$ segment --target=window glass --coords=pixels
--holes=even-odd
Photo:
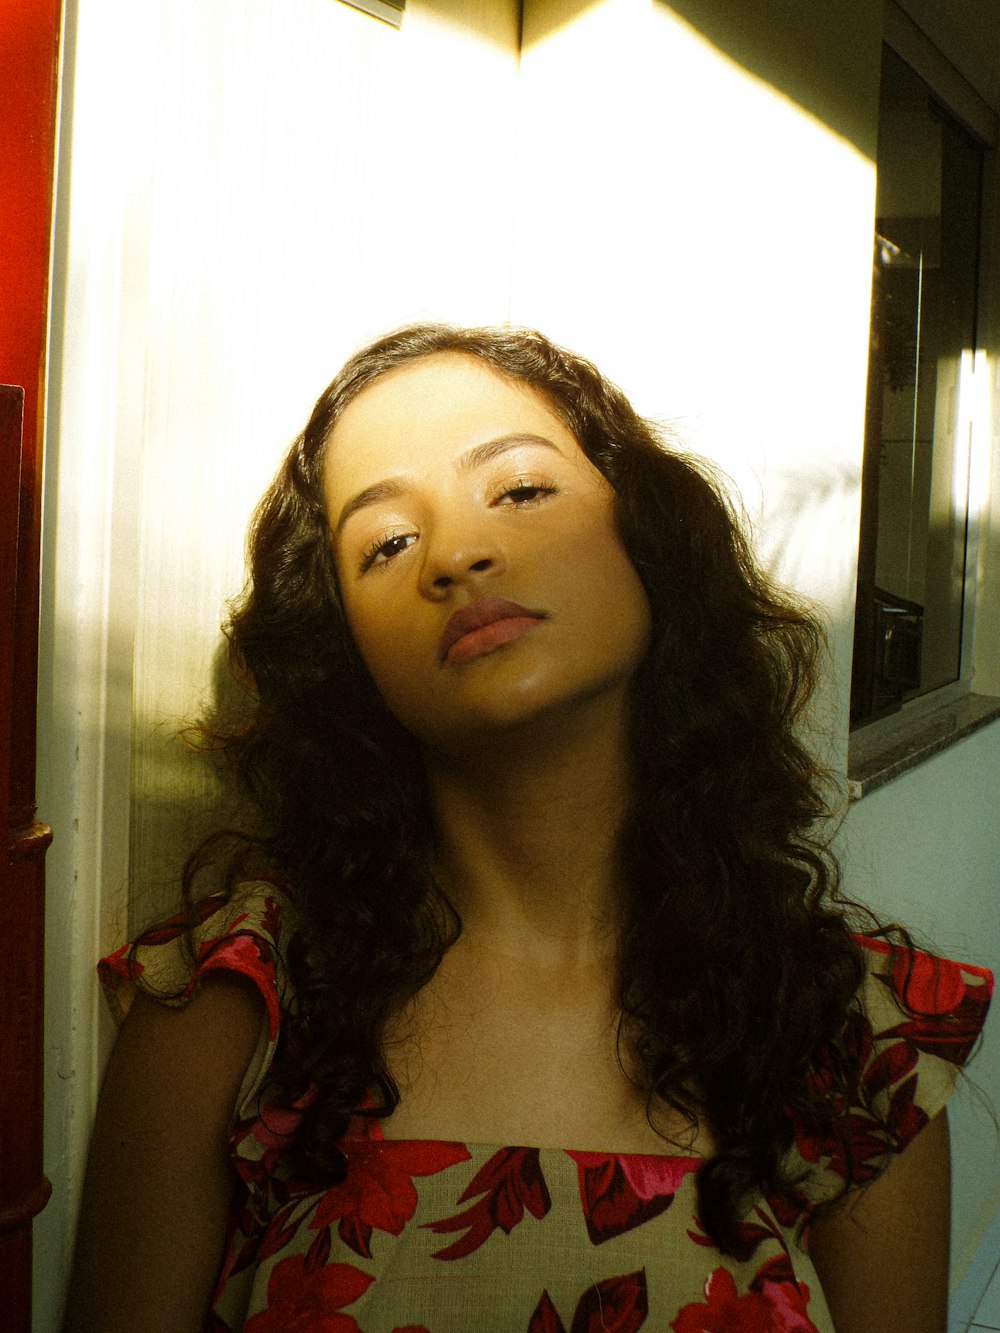
[[[969,379],[975,347],[981,201],[984,146],[936,101],[925,82],[887,46],[882,69],[871,339],[851,713],[854,727],[888,714],[909,700],[960,678],[965,578],[969,449]]]

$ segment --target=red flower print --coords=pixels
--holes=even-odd
[[[293,1255],[277,1263],[268,1278],[268,1308],[252,1316],[244,1325],[245,1333],[361,1333],[354,1317],[337,1312],[361,1297],[374,1279],[351,1265],[337,1263],[310,1270],[308,1256]]]
[[[308,1099],[308,1095],[290,1107],[276,1102],[270,1102],[260,1107],[258,1114],[240,1121],[232,1131],[230,1143],[232,1161],[237,1173],[253,1191],[266,1191],[272,1184],[272,1176],[290,1147],[301,1119],[301,1112]],[[309,1192],[306,1183],[291,1177],[283,1187],[286,1195]]]
[[[433,1175],[470,1157],[468,1149],[460,1143],[367,1139],[346,1139],[342,1145],[349,1161],[345,1181],[328,1189],[320,1199],[310,1226],[317,1230],[339,1219],[338,1231],[342,1240],[360,1256],[370,1258],[371,1233],[376,1229],[398,1236],[417,1208],[417,1192],[411,1177]]]
[[[249,1125],[248,1134],[265,1148],[287,1148],[291,1143],[302,1117],[301,1103],[292,1107],[287,1107],[275,1102],[261,1108],[261,1112]]]
[[[191,925],[199,926],[223,907],[223,900],[219,897],[209,897],[199,904],[190,918],[186,910],[175,914],[144,932],[139,938],[139,943],[144,947],[167,943],[186,933]]]
[[[881,1038],[894,1037],[911,1041],[917,1048],[958,1064],[965,1063],[982,1027],[993,990],[993,978],[989,970],[969,964],[962,964],[920,951],[893,950],[887,942],[861,936],[858,941],[871,952],[882,955],[884,963],[872,961],[872,972],[910,1014],[909,1019],[877,1035]]]
[[[916,1077],[907,1080],[896,1089],[891,1098],[887,1118],[894,1145],[898,1151],[902,1151],[917,1135],[928,1122],[927,1113],[915,1101]]]
[[[871,1181],[885,1168],[888,1150],[884,1136],[875,1130],[869,1118],[862,1114],[855,1114],[849,1117],[847,1129],[851,1152],[850,1162],[842,1145],[838,1143],[828,1164],[829,1168],[853,1185],[859,1185]]]
[[[727,1247],[726,1253],[740,1262],[748,1261],[763,1241],[777,1241],[783,1248],[785,1243],[777,1222],[759,1205],[753,1210],[759,1222],[748,1221],[737,1224],[733,1246]],[[686,1234],[695,1243],[707,1248],[716,1248],[716,1242],[702,1231],[689,1229]],[[793,1222],[797,1219],[797,1215],[793,1214]]]
[[[484,1196],[469,1208],[454,1216],[426,1225],[436,1235],[465,1230],[467,1235],[432,1255],[437,1259],[450,1260],[464,1257],[480,1247],[498,1227],[507,1235],[522,1221],[526,1209],[538,1220],[547,1214],[552,1202],[541,1170],[539,1149],[505,1148],[494,1154],[477,1173],[458,1201],[465,1202],[479,1194]]]
[[[862,1087],[865,1105],[871,1106],[879,1095],[895,1084],[899,1083],[913,1071],[918,1062],[918,1052],[914,1046],[904,1041],[895,1041],[884,1045],[865,1070],[862,1079]]]
[[[592,1153],[567,1152],[577,1164],[581,1199],[589,1237],[595,1245],[638,1226],[669,1208],[681,1181],[700,1166],[702,1159],[665,1157],[652,1155],[612,1155]]]
[[[204,941],[200,946],[199,954],[203,955],[223,943],[228,939],[239,935],[240,929],[248,919],[249,913],[245,911],[233,917],[227,922],[225,934],[216,938]]]
[[[256,1262],[260,1263],[292,1245],[303,1221],[302,1209],[299,1201],[294,1200],[277,1211],[269,1220],[257,1247]],[[329,1227],[321,1233],[329,1241]]]
[[[788,1195],[768,1195],[766,1200],[768,1208],[780,1227],[786,1229],[791,1229],[797,1226],[800,1219],[811,1210],[810,1200],[799,1188],[790,1187]]]
[[[926,1114],[913,1102],[917,1084],[918,1043],[901,1036],[905,1025],[875,1035],[867,1018],[858,1013],[849,1030],[848,1041],[854,1071],[845,1095],[832,1097],[851,1155],[835,1132],[819,1130],[794,1108],[787,1111],[793,1126],[796,1149],[805,1161],[818,1164],[856,1185],[874,1179],[885,1166],[888,1153],[902,1151],[926,1122]],[[821,1064],[812,1076],[813,1087],[821,1097],[830,1085],[829,1070]]]
[[[185,995],[192,994],[202,979],[211,972],[224,972],[237,973],[253,981],[266,1003],[269,1022],[269,1036],[272,1041],[277,1037],[281,1021],[280,1007],[275,978],[275,965],[273,949],[265,939],[251,932],[238,929],[247,919],[245,914],[234,920],[226,935],[218,939],[206,942],[199,948],[198,967],[185,989]]]
[[[685,1176],[698,1170],[704,1159],[697,1157],[664,1157],[656,1155],[629,1154],[618,1158],[623,1174],[638,1198],[647,1200],[667,1194],[675,1194]],[[572,1155],[579,1161],[587,1155],[577,1153]]]
[[[784,1251],[765,1262],[755,1275],[750,1285],[751,1291],[760,1291],[765,1284],[787,1283],[796,1286],[796,1279],[789,1255]],[[808,1288],[804,1288],[805,1296],[805,1303],[808,1303]]]
[[[280,905],[274,896],[264,898],[264,910],[261,929],[249,924],[250,912],[240,912],[220,923],[221,933],[199,939],[196,965],[179,995],[189,999],[209,972],[232,972],[248,977],[260,990],[268,1011],[270,1040],[277,1038],[281,1017],[277,986],[273,941],[278,941],[281,933]],[[166,945],[202,926],[213,917],[226,912],[226,905],[218,896],[203,901],[192,914],[179,913],[139,936],[138,945],[143,950]],[[98,977],[105,987],[113,988],[117,979],[137,981],[147,972],[145,964],[130,956],[133,945],[127,944],[98,963]],[[168,999],[178,998],[168,993]]]
[[[565,1327],[548,1294],[547,1290],[543,1290],[542,1296],[533,1314],[528,1327],[528,1333],[566,1333]]]
[[[894,960],[891,972],[892,987],[902,997],[907,1007],[924,1016],[950,1014],[958,1008],[964,998],[967,987],[961,966],[956,962],[938,957],[921,951],[916,951],[910,956],[901,951]]]
[[[648,1312],[648,1299],[644,1269],[630,1274],[609,1278],[588,1287],[578,1302],[569,1333],[635,1333],[645,1322]],[[547,1292],[543,1291],[542,1296],[528,1326],[528,1333],[566,1333],[566,1329]]]
[[[962,1002],[948,1014],[916,1014],[877,1035],[879,1039],[895,1038],[905,1040],[918,1050],[935,1055],[960,1067],[967,1061],[984,1023],[989,1003],[988,987],[968,988]]]
[[[805,1311],[809,1298],[809,1287],[789,1281],[775,1281],[764,1278],[758,1288],[755,1282],[747,1293],[739,1296],[733,1275],[724,1268],[716,1268],[705,1282],[705,1303],[687,1304],[669,1326],[675,1333],[819,1333]]]

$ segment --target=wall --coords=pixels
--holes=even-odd
[[[512,309],[516,320],[537,324],[594,357],[651,416],[674,420],[683,438],[724,465],[742,489],[765,558],[777,575],[818,602],[830,626],[831,651],[825,698],[815,720],[817,741],[838,768],[846,759],[868,332],[882,9],[866,0],[839,0],[831,5],[784,0],[748,7],[721,0],[601,0],[545,0],[529,7],[523,36],[521,115],[526,126],[545,127],[545,150],[529,156],[519,177]],[[1000,964],[998,911],[1000,726],[994,726],[852,808],[845,823],[846,890],[968,960]],[[958,1280],[1000,1200],[997,1141],[973,1095],[960,1095],[952,1120],[957,1172],[953,1273]],[[997,690],[999,468],[994,468],[991,509],[987,466],[976,474],[982,508],[976,655],[978,688]],[[993,97],[1000,70],[995,39],[1000,4],[979,5],[959,31],[932,0],[920,10],[956,63],[970,53],[980,93]],[[995,1013],[973,1077],[1000,1108],[1000,1017]],[[998,459],[996,359],[983,398],[984,459]],[[988,352],[1000,352],[995,305],[985,320]],[[995,292],[1000,292],[994,236],[990,238]]]
[[[846,762],[846,683],[849,679],[856,556],[857,498],[865,390],[880,43],[880,29],[866,2],[841,7],[816,38],[836,57],[852,43],[851,121],[842,134],[708,40],[680,15],[689,6],[619,0],[589,5],[552,0],[529,10],[522,64],[522,114],[526,124],[550,126],[551,148],[528,159],[520,176],[514,277],[513,314],[588,352],[651,415],[672,420],[690,446],[717,459],[737,481],[770,565],[830,612],[833,674],[821,716],[822,743],[838,767]],[[868,135],[860,148],[853,141],[859,104],[868,108]],[[723,14],[730,5],[700,5],[698,21],[710,27],[708,8]],[[795,51],[786,50],[775,78],[795,67]],[[542,245],[530,220],[545,218]]]
[[[857,803],[851,810],[841,836],[846,882],[854,895],[870,903],[883,918],[904,921],[949,956],[986,964],[1000,976],[1000,912],[996,909],[1000,882],[1000,822],[997,818],[997,794],[1000,790],[1000,723],[994,723]],[[984,1044],[950,1110],[954,1155],[954,1265],[956,1272],[962,1271],[1000,1203],[1000,1129],[989,1113],[1000,1111],[1000,1012],[995,1004],[988,1019]]]
[[[92,962],[177,894],[173,881],[204,796],[204,782],[175,737],[180,723],[198,712],[218,649],[224,601],[241,587],[243,534],[249,510],[325,384],[352,348],[375,333],[418,317],[500,321],[508,316],[513,142],[501,118],[466,114],[468,106],[498,108],[516,100],[517,5],[411,0],[400,32],[332,0],[208,0],[198,5],[70,0],[67,9],[52,327],[41,665],[39,805],[57,833],[49,864],[46,1161],[55,1192],[36,1229],[36,1328],[55,1330],[93,1104],[111,1030],[97,996]]]
[[[691,445],[719,459],[740,484],[768,564],[827,610],[832,653],[815,735],[834,764],[844,765],[866,365],[881,7],[866,0],[776,0],[750,7],[723,0],[535,0],[527,6],[519,71],[515,4],[411,0],[399,33],[330,0],[208,0],[199,6],[70,0],[54,291],[41,700],[40,810],[58,836],[50,856],[47,1160],[56,1193],[37,1230],[38,1328],[54,1328],[98,1069],[110,1036],[97,1000],[90,961],[163,900],[202,794],[173,733],[197,709],[216,654],[224,599],[238,588],[243,524],[250,505],[333,368],[367,335],[417,315],[533,323],[596,359],[649,414],[672,419]],[[995,726],[851,810],[846,827],[848,887],[968,957],[998,963],[991,889],[1000,850],[987,804],[1000,770],[1000,727]],[[975,1121],[959,1119],[956,1269],[963,1267],[997,1198]],[[982,578],[994,580],[976,624],[997,632],[997,522],[982,545]],[[982,1085],[996,1089],[1000,1041],[995,1035],[976,1070]],[[988,684],[997,655],[980,651],[981,681]],[[957,45],[983,51],[984,28]]]

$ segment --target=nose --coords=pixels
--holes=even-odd
[[[489,580],[503,571],[506,561],[498,543],[482,532],[437,531],[426,543],[421,576],[422,592],[433,600],[442,599],[453,587]]]

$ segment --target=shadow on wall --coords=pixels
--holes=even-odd
[[[167,720],[147,717],[137,722],[136,767],[131,799],[130,936],[176,911],[180,907],[182,874],[189,856],[210,834],[225,829],[247,829],[252,820],[221,752],[212,742],[213,735],[237,729],[246,715],[246,696],[230,670],[227,640],[220,636],[212,657],[211,679],[202,705],[190,718]],[[221,887],[210,874],[200,877],[195,887],[199,897]]]
[[[801,4],[801,0],[762,0],[755,4],[739,4],[726,0],[654,0],[657,5],[672,12],[750,74],[770,84],[873,160],[876,152],[877,94],[881,53],[879,41],[870,43],[872,50],[844,43],[842,33],[853,28],[861,34],[872,28],[870,0],[845,0],[827,8]],[[557,29],[569,24],[603,0],[566,0],[537,6],[537,13],[527,0],[525,28],[529,41],[543,40]],[[852,24],[852,9],[858,13],[858,25]]]
[[[659,0],[748,72],[768,82],[873,160],[876,152],[877,98],[881,52],[880,42],[871,43],[872,50],[844,43],[841,33],[852,28],[851,8],[858,12],[857,32],[871,28],[871,0],[843,0],[835,6],[802,5],[799,0],[765,0],[753,5],[734,4],[727,0]]]

